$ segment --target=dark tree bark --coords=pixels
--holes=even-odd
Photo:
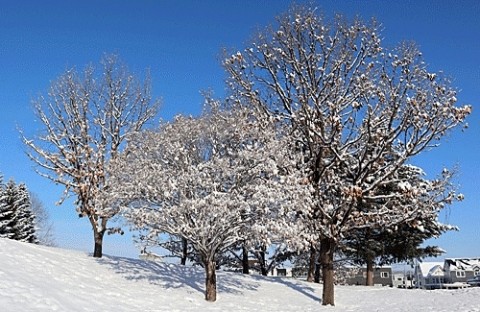
[[[314,281],[316,283],[320,283],[320,282],[321,273],[320,275],[321,270],[321,266],[316,260],[315,264]]]
[[[94,217],[93,216],[89,216],[89,220],[92,225],[94,237],[94,250],[93,257],[97,258],[101,258],[103,255],[103,241],[104,235],[106,231],[106,226],[108,219],[104,218],[102,218],[101,223],[101,230],[98,229],[96,225],[97,223]]]
[[[242,270],[243,274],[249,274],[249,264],[248,249],[246,245],[244,243],[242,246]]]
[[[216,272],[215,261],[207,260],[205,264],[206,278],[205,287],[206,285],[205,299],[208,301],[212,302],[216,301]]]
[[[103,234],[97,233],[95,236],[95,240],[93,257],[97,258],[101,258],[103,255]]]
[[[314,282],[314,278],[316,266],[317,258],[317,252],[313,245],[312,244],[310,248],[309,267],[308,265],[307,280],[309,282]]]
[[[182,250],[181,265],[186,265],[186,263],[188,255],[188,243],[187,239],[182,237]]]
[[[322,305],[335,305],[334,302],[334,254],[336,243],[332,238],[325,238],[321,239],[320,252],[320,259],[322,271],[323,288],[322,299]]]
[[[260,267],[261,275],[263,276],[267,276],[268,274],[268,270],[266,266],[265,253],[265,251],[260,251],[259,253]]]
[[[373,286],[374,284],[373,278],[374,274],[373,268],[374,264],[374,263],[373,259],[369,256],[367,256],[366,267],[366,286]]]

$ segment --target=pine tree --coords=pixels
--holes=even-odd
[[[31,202],[29,193],[27,187],[22,183],[16,187],[15,199],[14,203],[15,209],[15,224],[13,229],[15,234],[15,239],[20,241],[32,243],[38,243],[35,231],[35,217],[31,209]]]
[[[16,185],[14,181],[10,180],[5,186],[0,179],[0,237],[7,238],[32,243],[39,243],[35,233],[35,218],[31,208],[30,198],[27,187],[23,184]]]
[[[13,181],[9,181],[6,185],[1,184],[0,193],[0,237],[5,238],[15,239],[15,234],[13,230],[15,223],[15,212],[13,203],[15,194],[15,185]]]

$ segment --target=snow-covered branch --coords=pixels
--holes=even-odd
[[[131,75],[116,56],[106,55],[98,72],[93,66],[89,66],[81,74],[74,69],[66,71],[57,81],[53,82],[47,96],[42,96],[34,101],[35,112],[42,128],[38,136],[31,139],[22,132],[23,141],[27,149],[27,154],[37,166],[37,173],[65,187],[60,203],[68,196],[75,195],[78,215],[88,217],[94,230],[96,249],[95,256],[101,256],[101,244],[107,221],[119,211],[112,205],[101,205],[97,200],[99,193],[105,185],[105,165],[108,160],[115,158],[127,136],[134,131],[137,131],[156,115],[159,103],[151,101],[148,78],[142,82]]]

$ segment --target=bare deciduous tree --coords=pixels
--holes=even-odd
[[[136,78],[116,56],[106,56],[102,59],[100,69],[89,66],[80,74],[74,68],[67,71],[52,84],[48,94],[34,101],[34,107],[37,118],[43,129],[34,139],[27,138],[22,132],[23,141],[28,149],[28,156],[38,165],[37,173],[66,188],[59,203],[72,194],[76,197],[76,208],[80,217],[87,217],[92,227],[94,238],[94,257],[101,257],[104,234],[108,231],[107,223],[117,212],[117,207],[99,205],[96,200],[105,183],[105,165],[108,160],[116,157],[125,139],[130,133],[138,131],[150,120],[156,116],[160,101],[151,101],[150,82],[148,76],[142,81]]]
[[[318,14],[313,8],[294,7],[286,14],[279,17],[277,25],[258,34],[249,48],[226,57],[224,65],[229,75],[227,82],[232,92],[231,100],[240,104],[251,106],[268,115],[282,119],[291,126],[292,138],[304,153],[307,166],[300,167],[315,190],[313,206],[305,210],[306,221],[314,223],[319,237],[323,284],[322,305],[334,305],[334,253],[343,235],[353,229],[364,228],[374,225],[391,226],[415,217],[417,207],[411,204],[405,212],[390,208],[389,199],[411,196],[417,191],[401,191],[385,196],[377,192],[383,185],[402,182],[395,180],[394,173],[413,157],[428,149],[435,148],[445,134],[465,121],[471,110],[471,106],[456,106],[456,91],[445,76],[428,70],[420,52],[413,43],[404,43],[391,50],[382,47],[380,30],[375,20],[368,23],[356,19],[351,22],[340,16],[331,21]],[[363,201],[382,200],[385,204],[361,210]]]
[[[53,223],[49,220],[49,215],[44,205],[38,196],[34,193],[30,192],[30,203],[32,212],[35,216],[35,220],[36,232],[37,238],[40,244],[47,246],[56,246],[54,235],[54,228]]]

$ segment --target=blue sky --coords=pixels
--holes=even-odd
[[[21,128],[32,135],[38,127],[31,109],[31,100],[47,90],[51,82],[73,65],[81,70],[87,63],[97,63],[104,53],[116,53],[139,75],[148,67],[151,72],[154,96],[164,99],[160,116],[166,120],[178,113],[197,114],[202,106],[201,90],[211,89],[221,97],[224,89],[224,74],[220,64],[221,48],[242,49],[256,30],[274,22],[274,17],[287,10],[292,1],[268,0],[164,0],[152,1],[100,0],[72,1],[34,0],[26,1],[0,0],[0,171],[6,179],[11,178],[26,183],[30,190],[39,195],[54,222],[57,243],[61,247],[78,249],[91,252],[93,248],[91,229],[87,219],[78,219],[71,201],[56,207],[55,202],[60,198],[62,189],[37,175],[25,154],[16,128]],[[480,1],[474,0],[399,1],[363,0],[309,1],[295,3],[314,3],[329,16],[340,13],[350,16],[359,15],[365,18],[376,17],[384,27],[383,36],[386,46],[393,46],[403,40],[412,40],[418,43],[431,70],[442,70],[452,77],[460,92],[458,98],[460,104],[472,104],[475,110],[468,120],[470,127],[465,132],[457,131],[448,136],[440,147],[423,155],[414,161],[434,177],[444,167],[458,166],[459,172],[456,181],[467,198],[441,214],[441,220],[460,226],[460,231],[446,234],[435,242],[448,251],[446,257],[480,256],[480,160],[480,121],[477,109],[480,105]],[[129,236],[106,236],[104,253],[136,257],[137,251]]]

